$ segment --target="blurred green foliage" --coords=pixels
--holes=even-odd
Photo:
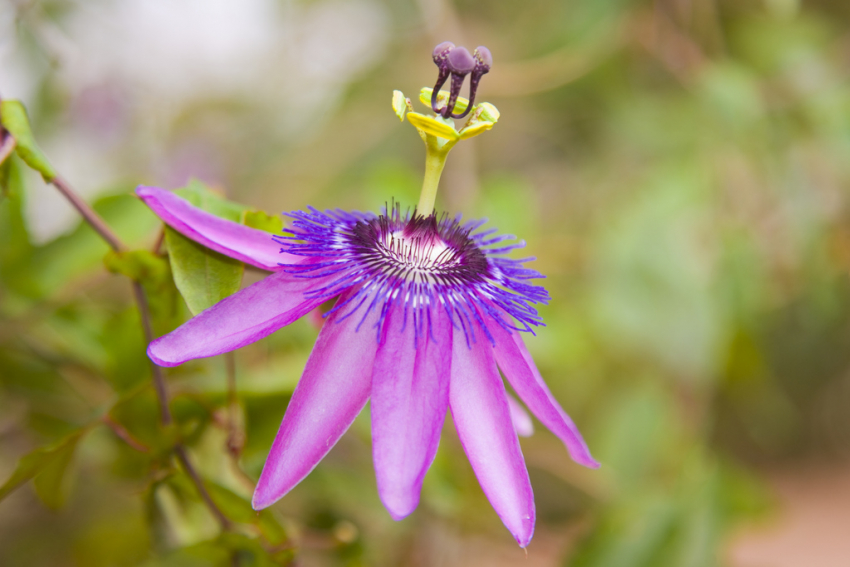
[[[378,2],[389,37],[373,65],[311,97],[323,105],[309,128],[289,124],[311,105],[296,97],[278,105],[211,88],[191,100],[135,98],[129,85],[99,84],[88,90],[63,77],[51,33],[86,15],[79,4],[59,0],[15,4],[19,47],[33,70],[45,68],[27,105],[42,147],[81,150],[52,162],[59,170],[103,155],[122,173],[104,186],[93,206],[133,251],[113,255],[92,229],[81,223],[44,242],[32,228],[54,210],[35,200],[42,183],[17,156],[0,165],[0,501],[0,565],[279,565],[298,559],[304,565],[490,565],[524,560],[480,490],[450,424],[428,477],[418,511],[401,523],[393,522],[379,504],[372,473],[368,415],[362,415],[332,453],[286,498],[258,516],[249,509],[250,493],[317,332],[304,320],[236,353],[236,400],[228,390],[228,365],[222,357],[167,370],[175,426],[161,426],[138,315],[126,276],[143,283],[153,303],[159,334],[260,275],[168,231],[161,243],[161,224],[129,191],[138,182],[188,186],[183,195],[217,214],[272,232],[283,226],[277,212],[306,207],[376,210],[393,198],[411,206],[417,200],[422,168],[422,142],[389,108],[392,89],[415,92],[435,78],[429,50],[440,40],[490,47],[496,65],[481,83],[480,96],[498,106],[502,118],[493,130],[452,150],[437,206],[472,217],[488,216],[494,226],[525,239],[554,301],[542,311],[548,326],[527,343],[552,390],[579,425],[603,468],[590,472],[572,464],[556,439],[542,428],[523,442],[540,516],[529,554],[547,565],[616,567],[725,565],[729,535],[742,520],[762,514],[771,504],[763,478],[789,462],[844,460],[850,451],[850,15],[846,2],[778,0],[486,2]],[[213,499],[236,527],[223,533],[171,452],[177,439],[187,446]],[[250,88],[277,98],[281,85],[259,76]],[[105,127],[87,108],[110,109],[119,108]],[[290,3],[297,12],[331,4],[323,1]],[[318,15],[304,32],[322,31]],[[333,9],[361,4],[340,0]]]

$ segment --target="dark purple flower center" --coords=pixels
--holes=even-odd
[[[349,236],[351,244],[363,263],[375,270],[409,282],[417,282],[433,284],[448,284],[462,282],[471,283],[483,280],[489,274],[486,257],[469,236],[469,230],[464,230],[456,223],[447,221],[447,216],[439,222],[435,215],[403,218],[398,214],[390,216],[382,215],[369,221],[358,222],[353,228]]]
[[[282,266],[285,271],[306,278],[327,278],[326,284],[307,293],[312,299],[342,297],[330,311],[345,310],[344,318],[361,311],[363,321],[374,309],[380,314],[378,331],[390,309],[404,309],[406,322],[409,314],[417,339],[430,336],[430,321],[434,309],[445,310],[454,326],[465,334],[469,344],[482,334],[489,340],[493,340],[487,327],[492,324],[527,331],[543,323],[532,304],[548,302],[546,289],[526,282],[543,275],[522,265],[524,261],[501,256],[526,244],[522,242],[503,244],[507,240],[516,240],[513,235],[494,235],[496,229],[477,231],[485,221],[460,222],[460,217],[412,215],[395,206],[380,216],[359,212],[307,210],[289,213],[293,221],[288,235],[274,237],[285,253],[306,257],[304,262]]]

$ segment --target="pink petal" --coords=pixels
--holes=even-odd
[[[265,270],[276,271],[281,269],[279,263],[296,263],[300,257],[280,253],[280,245],[273,241],[270,233],[249,227],[215,216],[200,209],[169,191],[160,188],[140,186],[136,189],[136,193],[166,224],[191,239],[217,252]]]
[[[449,379],[451,368],[452,326],[446,314],[438,309],[431,312],[433,340],[427,336],[420,336],[416,345],[412,309],[407,309],[407,321],[402,307],[390,312],[384,329],[385,338],[378,348],[372,375],[372,392],[371,407],[373,452],[378,489],[383,503],[393,518],[398,521],[410,514],[418,505],[423,479],[435,456],[448,404]]]
[[[355,331],[362,315],[358,313],[341,321],[338,311],[329,317],[323,326],[290,402],[261,474],[253,498],[253,507],[258,510],[269,506],[282,497],[303,479],[332,448],[358,415],[369,398],[372,370],[377,344],[376,333],[373,327],[375,316],[371,316]]]
[[[478,329],[476,342],[468,346],[463,332],[454,332],[450,386],[450,407],[460,440],[484,492],[497,513],[522,548],[527,546],[534,534],[535,510],[532,490],[518,440],[512,424],[505,389],[494,360],[491,345]]]
[[[533,435],[534,431],[533,423],[530,416],[518,401],[508,393],[507,398],[512,422],[516,431],[519,436],[526,437]]]
[[[531,356],[528,352],[518,331],[509,332],[497,324],[487,326],[496,340],[495,355],[499,367],[519,397],[537,418],[565,444],[571,457],[575,462],[591,468],[599,468],[599,464],[591,455],[585,442],[572,420],[560,406],[551,393],[537,369]]]
[[[175,366],[192,359],[207,357],[231,351],[256,341],[293,322],[328,299],[306,299],[303,293],[327,283],[328,278],[297,278],[288,273],[277,272],[223,300],[202,312],[172,332],[150,343],[148,350],[149,357],[159,366]]]

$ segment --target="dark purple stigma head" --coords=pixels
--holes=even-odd
[[[437,81],[433,90],[431,101],[432,110],[445,118],[463,118],[469,113],[473,106],[478,84],[482,76],[490,70],[493,62],[491,53],[485,46],[479,46],[471,55],[465,47],[457,47],[450,42],[444,42],[435,47],[432,57],[439,70]],[[465,111],[457,115],[453,112],[464,81],[467,75],[471,75],[470,80],[469,103]],[[447,80],[450,74],[452,78],[449,99],[443,109],[438,109],[438,97],[440,89]]]

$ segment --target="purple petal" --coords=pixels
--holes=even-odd
[[[469,348],[463,333],[454,333],[450,387],[450,407],[460,440],[484,492],[497,513],[522,548],[526,547],[534,534],[535,510],[532,490],[518,440],[512,424],[505,389],[494,360],[491,346],[482,333],[478,332],[477,339]]]
[[[287,273],[277,272],[221,301],[202,312],[172,332],[150,343],[147,355],[159,366],[175,366],[192,359],[207,357],[231,351],[256,341],[293,322],[328,299],[326,298],[306,299],[303,293],[327,283],[327,278],[296,278]]]
[[[533,423],[530,416],[518,401],[508,393],[507,398],[512,422],[516,431],[519,436],[526,437],[533,435],[534,431]]]
[[[323,326],[290,402],[261,474],[253,498],[253,508],[258,510],[269,506],[282,497],[305,477],[332,448],[358,415],[369,398],[372,369],[377,345],[375,333],[369,322],[374,322],[374,317],[367,318],[360,330],[356,331],[360,318],[356,316],[340,320],[340,311],[330,316]]]
[[[389,312],[383,343],[379,344],[372,376],[372,392],[371,407],[373,452],[378,489],[382,501],[392,517],[397,521],[410,514],[418,504],[423,479],[435,456],[448,404],[449,377],[451,369],[452,328],[449,319],[442,310],[434,310],[431,315],[433,340],[427,336],[420,336],[417,343],[414,331],[413,310],[408,308],[405,319],[405,309],[401,307]]]
[[[599,464],[591,455],[585,442],[572,420],[560,406],[551,393],[537,369],[531,356],[528,352],[518,331],[509,332],[496,323],[488,327],[496,340],[495,355],[499,367],[517,394],[533,414],[565,444],[572,459],[579,464],[592,468],[599,468]]]
[[[270,233],[249,227],[215,216],[200,209],[169,191],[160,188],[140,186],[136,189],[136,193],[167,225],[189,238],[217,252],[265,270],[274,271],[281,270],[279,263],[296,263],[300,258],[280,252],[280,245],[274,242]]]

